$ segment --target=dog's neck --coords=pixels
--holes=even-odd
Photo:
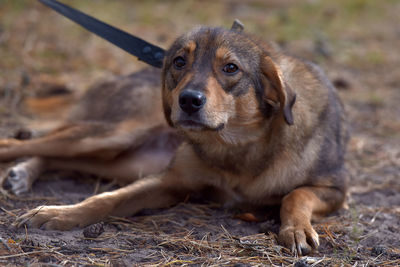
[[[279,146],[280,144],[279,138],[275,138],[282,135],[275,133],[283,130],[280,126],[275,129],[269,129],[269,130],[258,128],[258,131],[251,132],[251,128],[247,133],[245,140],[238,140],[234,141],[233,137],[226,140],[222,133],[207,134],[207,138],[201,139],[189,139],[188,142],[192,147],[194,151],[203,162],[211,167],[241,175],[243,169],[247,174],[249,170],[252,170],[252,175],[255,177],[268,167],[269,159],[273,156],[271,151],[278,151],[273,146]],[[271,123],[267,126],[270,127]],[[212,138],[209,137],[213,134]]]

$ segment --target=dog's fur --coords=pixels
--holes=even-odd
[[[122,184],[130,184],[117,190],[93,196],[80,203],[62,206],[44,206],[34,209],[17,219],[17,225],[67,230],[77,226],[82,227],[102,220],[109,215],[130,216],[145,208],[168,207],[184,199],[189,194],[213,188],[215,198],[230,203],[244,203],[263,206],[281,204],[279,242],[300,254],[306,254],[318,246],[318,236],[311,224],[311,219],[331,212],[341,207],[345,198],[347,184],[343,165],[346,140],[342,107],[334,88],[321,71],[314,65],[285,54],[274,46],[237,30],[201,27],[177,39],[167,53],[162,71],[144,71],[122,78],[117,82],[110,82],[91,88],[64,125],[42,137],[24,141],[0,140],[0,161],[27,156],[32,158],[10,169],[7,179],[15,193],[21,193],[29,189],[35,178],[46,169],[66,169],[92,173],[117,180]],[[185,112],[180,101],[183,92],[200,93],[204,100],[195,112]],[[232,62],[239,68],[232,67],[233,74],[225,67]],[[163,79],[159,85],[159,75]]]

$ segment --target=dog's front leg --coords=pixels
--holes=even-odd
[[[15,224],[19,227],[25,225],[38,228],[47,229],[67,230],[76,227],[82,227],[102,220],[109,215],[122,216],[127,216],[132,215],[145,208],[160,208],[169,206],[178,202],[181,198],[185,196],[186,190],[181,186],[175,184],[174,178],[170,178],[166,175],[162,175],[158,177],[151,177],[145,178],[127,186],[111,192],[108,192],[93,196],[79,203],[73,205],[51,206],[41,206],[32,210],[18,218]]]
[[[298,253],[298,255],[305,255],[310,253],[312,248],[316,249],[319,245],[318,235],[311,225],[311,219],[333,211],[341,207],[345,197],[344,193],[340,189],[332,187],[316,187],[309,186],[307,187],[301,187],[294,190],[283,198],[280,214],[281,220],[281,226],[279,234],[279,242],[283,245]]]

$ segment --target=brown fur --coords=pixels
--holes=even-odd
[[[212,187],[218,188],[217,198],[229,203],[245,203],[263,206],[281,204],[281,228],[278,241],[300,254],[306,254],[318,246],[318,236],[311,225],[311,219],[339,209],[345,200],[346,180],[343,164],[346,136],[342,120],[342,107],[332,86],[319,69],[312,64],[284,54],[272,45],[241,32],[216,28],[198,28],[176,40],[167,53],[163,68],[161,86],[157,81],[157,73],[144,72],[95,87],[89,91],[65,126],[37,139],[16,142],[2,140],[0,150],[0,159],[8,160],[24,156],[34,157],[13,171],[23,170],[34,173],[28,180],[25,190],[44,168],[81,170],[116,179],[122,183],[134,182],[115,191],[100,194],[73,205],[39,207],[18,218],[17,225],[66,230],[77,226],[81,227],[101,220],[109,215],[130,216],[145,208],[157,208],[170,206],[184,199],[188,194]],[[180,94],[186,90],[201,92],[207,99],[199,111],[193,114],[185,113],[180,106]],[[238,73],[228,74],[222,70],[227,63],[235,63],[239,68]],[[180,56],[186,61],[183,67],[174,67],[174,59]],[[161,117],[163,108],[166,121]],[[163,93],[157,92],[160,85]]]

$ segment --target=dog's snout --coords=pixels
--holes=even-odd
[[[179,96],[179,105],[182,110],[190,115],[191,114],[196,112],[200,110],[204,105],[206,101],[206,97],[202,92],[193,90],[184,90]]]

